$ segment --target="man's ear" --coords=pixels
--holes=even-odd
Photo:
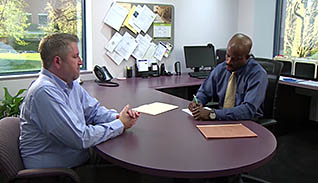
[[[54,56],[53,59],[53,63],[54,67],[59,68],[61,67],[62,60],[60,56]]]

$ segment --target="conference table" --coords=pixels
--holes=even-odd
[[[133,127],[125,131],[122,135],[97,145],[95,149],[104,159],[112,163],[125,168],[142,173],[159,176],[178,178],[210,178],[244,173],[259,167],[271,160],[274,155],[277,144],[275,137],[270,131],[258,124],[252,121],[195,121],[192,116],[181,110],[188,107],[189,101],[185,99],[168,94],[159,90],[167,88],[174,89],[172,88],[198,86],[204,81],[201,79],[193,78],[184,74],[180,76],[167,76],[144,78],[128,78],[125,80],[112,80],[119,83],[120,87],[105,87],[97,85],[94,81],[85,81],[82,85],[92,96],[97,98],[103,106],[120,111],[127,103],[132,108],[155,102],[160,102],[178,106],[178,108],[158,115],[151,115],[142,113],[137,122]],[[257,137],[247,138],[215,139],[206,139],[196,127],[199,124],[232,124],[234,123],[241,123],[258,135]]]

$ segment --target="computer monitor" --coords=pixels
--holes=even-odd
[[[210,67],[214,68],[216,64],[215,52],[214,47],[212,44],[209,44],[205,46],[184,46],[184,50],[186,67],[189,68],[194,68],[194,72],[198,72],[201,67]]]
[[[286,76],[290,76],[294,75],[294,60],[280,56],[275,56],[274,59],[275,60],[280,62],[283,63],[283,67],[281,73],[281,75]]]
[[[295,60],[295,76],[296,76],[307,79],[313,79],[313,80],[317,79],[317,71],[318,63],[317,61],[301,60]]]

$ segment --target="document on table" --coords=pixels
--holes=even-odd
[[[196,126],[205,137],[206,138],[233,138],[252,137],[257,137],[257,134],[256,134],[248,128],[243,125],[244,124],[222,124],[220,125],[196,125]]]
[[[192,116],[193,116],[192,113],[188,108],[184,108],[183,110],[182,108],[182,111]],[[207,107],[203,107],[206,108],[204,109],[211,110],[211,108]]]
[[[178,108],[179,107],[174,105],[158,102],[154,102],[154,103],[142,105],[136,108],[131,109],[133,110],[144,113],[152,115],[157,115],[162,113],[165,112]]]

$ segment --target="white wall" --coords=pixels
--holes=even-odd
[[[253,53],[257,56],[271,57],[272,55],[275,9],[275,0],[199,0],[156,0],[155,3],[170,4],[175,6],[175,32],[174,47],[170,56],[163,61],[168,71],[173,71],[173,65],[176,61],[180,61],[182,65],[182,71],[186,71],[184,60],[183,45],[198,45],[210,43],[214,44],[215,48],[222,48],[226,47],[227,42],[234,33],[238,32],[242,32],[251,36],[254,42]],[[88,65],[88,69],[92,70],[94,64],[102,65],[106,65],[112,74],[116,77],[124,75],[124,69],[126,65],[132,66],[135,61],[131,58],[118,66],[105,54],[104,46],[111,37],[111,29],[102,22],[113,0],[95,0],[93,1],[87,1],[87,21]],[[27,88],[32,80],[36,79],[36,75],[30,78],[22,78],[6,79],[0,78],[0,99],[3,99],[3,91],[2,87],[7,87],[11,93],[16,93],[19,88]],[[95,77],[91,74],[81,74],[81,79],[92,79]],[[154,0],[143,0],[144,3],[154,3]],[[141,2],[139,1],[127,0],[124,2]]]
[[[229,38],[237,29],[237,19],[232,17],[237,17],[237,0],[202,0],[198,1],[194,0],[189,0],[185,1],[179,0],[157,0],[156,3],[175,5],[175,30],[174,47],[170,56],[162,61],[166,66],[167,70],[172,72],[175,61],[181,61],[182,69],[184,72],[185,68],[183,50],[183,45],[192,44],[199,44],[204,45],[208,43],[213,43],[216,48],[220,46],[223,48]],[[113,1],[92,1],[92,13],[93,35],[92,39],[94,44],[92,45],[93,51],[93,64],[105,65],[115,77],[123,76],[125,67],[134,65],[134,59],[130,57],[129,61],[125,61],[118,66],[107,56],[105,54],[104,46],[111,37],[111,29],[102,22],[107,10]],[[152,0],[142,2],[155,3]],[[129,0],[125,2],[137,2],[135,1]]]
[[[274,29],[275,19],[276,4],[276,0],[238,0],[239,4],[238,22],[237,20],[238,26],[237,31],[242,32],[247,34],[252,37],[253,43],[253,47],[251,52],[257,57],[273,58]]]

